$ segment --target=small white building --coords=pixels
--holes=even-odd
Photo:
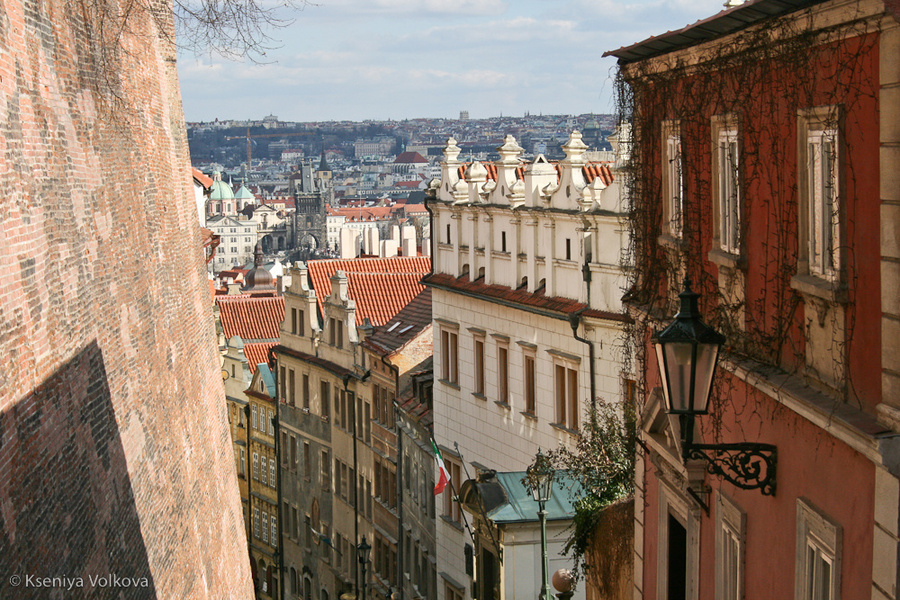
[[[434,434],[454,482],[439,503],[437,526],[439,600],[471,599],[474,583],[479,598],[537,598],[541,587],[540,550],[535,503],[532,524],[513,536],[502,522],[493,522],[487,533],[476,535],[476,548],[463,527],[462,509],[456,497],[464,480],[470,491],[475,480],[511,481],[509,474],[526,470],[539,450],[574,444],[589,407],[598,399],[617,402],[632,386],[633,374],[626,369],[623,331],[629,320],[620,300],[627,278],[620,258],[628,234],[613,164],[588,163],[580,133],[574,131],[563,148],[567,157],[555,165],[541,155],[528,164],[521,160],[523,149],[508,135],[496,163],[459,162],[460,150],[451,137],[444,151],[441,179],[431,181],[427,203],[432,212],[433,273],[422,280],[433,290],[434,348]],[[565,521],[556,521],[549,531],[550,572],[572,565],[561,553],[568,534]],[[477,566],[474,572],[466,557],[474,553]],[[573,598],[583,600],[585,592],[581,587]],[[466,520],[485,519],[473,513]]]
[[[253,260],[254,249],[257,242],[257,223],[253,220],[240,220],[230,216],[219,215],[207,219],[207,227],[220,237],[220,242],[213,260],[209,265],[214,274],[237,265],[241,265]]]

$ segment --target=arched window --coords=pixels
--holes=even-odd
[[[298,575],[296,569],[292,566],[290,569],[290,593],[295,596],[299,593],[299,586]]]

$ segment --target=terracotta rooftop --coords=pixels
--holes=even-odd
[[[199,170],[192,167],[192,173],[193,179],[206,189],[209,189],[213,184],[213,179],[204,174]]]
[[[582,172],[587,182],[592,182],[595,178],[599,177],[604,185],[608,186],[614,181],[614,177],[608,163],[604,162],[588,163],[582,167]],[[487,178],[496,182],[497,172],[497,167],[494,163],[486,162],[481,162],[482,166],[487,170]],[[472,163],[466,163],[459,167],[458,172],[460,179],[465,180],[465,172]],[[516,168],[516,178],[523,180],[525,176],[525,164]],[[559,178],[559,163],[553,163],[557,171],[557,178]]]
[[[414,163],[423,164],[427,164],[428,160],[419,153],[415,152],[408,151],[402,153],[394,160],[394,164],[409,164]]]
[[[432,320],[431,297],[431,289],[426,287],[389,320],[379,327],[365,340],[365,344],[377,351],[384,353],[393,352],[401,348],[431,324]]]
[[[589,309],[587,304],[572,299],[560,297],[548,297],[538,292],[533,293],[522,289],[512,289],[505,286],[484,284],[482,279],[470,281],[468,275],[457,278],[449,274],[435,273],[425,277],[422,282],[427,285],[476,296],[495,301],[499,303],[525,310],[534,309],[559,313],[567,315],[579,311],[585,316],[624,322],[632,322],[631,318],[626,313],[616,313],[594,309]]]
[[[241,337],[245,344],[256,342],[277,342],[280,334],[280,325],[284,318],[284,300],[283,296],[271,297],[264,297],[228,296],[215,296],[220,312],[220,318],[226,340],[236,335]]]
[[[324,313],[323,308],[324,299],[331,294],[331,278],[338,269],[346,272],[349,280],[349,296],[356,301],[356,322],[360,325],[367,316],[376,327],[389,320],[425,288],[420,282],[422,276],[430,272],[431,262],[428,257],[395,257],[393,258],[367,258],[344,260],[318,260],[308,262],[309,277],[316,294],[320,311]]]
[[[266,342],[262,343],[245,343],[244,348],[244,353],[249,363],[250,370],[255,373],[258,364],[262,363],[271,364],[270,357],[270,350],[279,344],[276,342]]]

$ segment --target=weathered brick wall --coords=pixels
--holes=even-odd
[[[172,45],[157,29],[157,20],[171,33],[170,11],[164,5],[155,21],[141,5],[93,0],[11,0],[0,5],[0,412],[0,598],[252,598],[248,558],[190,178],[188,153]],[[122,19],[114,14],[131,6],[126,29],[118,34]]]

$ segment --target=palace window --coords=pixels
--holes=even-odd
[[[800,110],[798,119],[799,139],[806,142],[799,145],[798,163],[800,171],[798,175],[801,205],[800,212],[800,272],[829,281],[834,280],[840,270],[841,217],[839,156],[841,144],[839,129],[840,112],[838,107],[827,106]]]
[[[554,361],[554,390],[556,414],[556,424],[571,430],[577,430],[579,425],[578,380],[578,365],[573,362]]]
[[[509,347],[504,343],[497,345],[498,359],[497,367],[498,371],[498,401],[504,404],[509,404]]]
[[[803,499],[797,499],[797,536],[795,584],[796,596],[799,600],[840,600],[840,579],[842,530],[840,526]]]
[[[673,238],[680,239],[682,235],[683,217],[683,172],[680,127],[679,121],[665,121],[663,125],[663,167],[662,171],[663,181],[663,187],[664,230]]]
[[[528,415],[536,415],[536,369],[535,356],[533,352],[526,352],[524,355],[524,399],[525,403],[524,410]]]
[[[485,338],[483,336],[474,338],[474,378],[475,376],[474,389],[475,393],[479,395],[484,395],[485,387],[485,370],[484,366],[485,350]]]
[[[736,116],[730,115],[713,118],[713,128],[715,148],[713,154],[713,177],[715,212],[714,236],[720,250],[731,255],[740,255],[741,216],[742,208],[740,188],[740,155],[739,132]]]
[[[741,600],[743,596],[745,517],[744,513],[733,503],[720,492],[718,496],[716,507],[716,584],[717,592],[716,597],[722,600]]]
[[[455,384],[458,382],[458,332],[447,329],[441,329],[441,377],[444,381]]]

